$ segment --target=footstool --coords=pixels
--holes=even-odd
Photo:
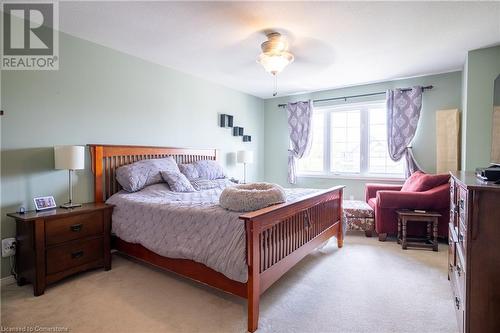
[[[373,233],[375,228],[374,221],[374,212],[372,208],[364,201],[354,200],[344,200],[343,202],[344,220],[348,231],[353,230],[357,230],[365,232],[366,237],[371,237]]]

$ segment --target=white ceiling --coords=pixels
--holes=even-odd
[[[290,35],[290,51],[296,55],[296,61],[286,68],[279,78],[279,94],[284,95],[456,70],[462,68],[468,50],[500,43],[500,2],[152,2],[60,2],[60,29],[65,32],[147,60],[197,76],[263,98],[271,97],[273,86],[272,78],[256,61],[262,42],[266,40],[264,31],[275,29]]]

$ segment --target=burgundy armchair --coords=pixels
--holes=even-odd
[[[384,240],[389,235],[397,235],[397,215],[395,211],[398,209],[416,209],[439,212],[442,216],[438,220],[438,237],[448,238],[448,232],[450,197],[449,190],[448,175],[428,175],[420,173],[410,177],[404,185],[366,184],[365,193],[365,201],[375,210],[375,230],[379,235],[379,240]],[[408,234],[413,235],[425,235],[425,227],[421,225],[409,224],[408,229]]]

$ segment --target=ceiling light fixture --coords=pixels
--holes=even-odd
[[[261,64],[267,72],[271,73],[274,76],[275,84],[273,96],[277,96],[277,74],[281,72],[286,66],[293,62],[294,58],[293,54],[288,51],[288,45],[284,37],[280,33],[276,32],[272,32],[267,35],[268,40],[261,44],[262,53],[259,56],[257,62]]]

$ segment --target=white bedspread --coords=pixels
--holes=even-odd
[[[247,282],[246,245],[244,222],[237,217],[242,213],[228,211],[219,206],[219,197],[225,185],[221,183],[220,188],[187,193],[171,192],[166,184],[162,183],[149,186],[140,191],[133,193],[122,191],[115,194],[106,201],[115,205],[112,218],[112,232],[124,241],[139,244],[164,257],[189,259],[203,264],[223,274],[229,278],[241,282]],[[287,196],[287,201],[294,201],[302,196],[315,192],[311,189],[285,189]]]

